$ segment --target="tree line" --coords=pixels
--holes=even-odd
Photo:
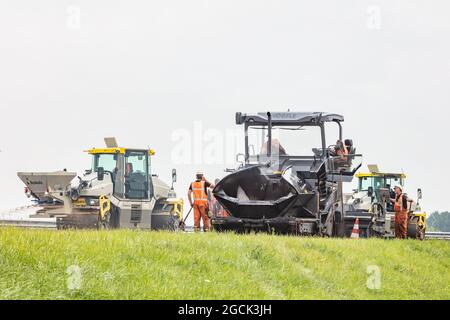
[[[436,231],[446,232],[450,232],[450,212],[445,211],[447,212],[434,212],[428,217],[427,222],[427,229],[431,231],[433,230]]]

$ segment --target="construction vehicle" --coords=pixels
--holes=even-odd
[[[378,236],[379,237],[394,237],[395,215],[393,204],[390,199],[395,198],[395,194],[393,188],[398,185],[404,188],[406,176],[404,173],[392,173],[380,171],[377,165],[368,165],[369,172],[355,174],[358,179],[358,187],[349,198],[346,203],[346,213],[345,217],[346,227],[346,234],[349,235],[356,218],[359,218],[361,234],[364,237]],[[408,237],[423,240],[425,237],[426,225],[426,213],[422,211],[418,202],[411,201],[409,205]],[[422,200],[422,190],[418,188],[417,195],[417,201]]]
[[[354,175],[361,165],[358,161],[362,155],[357,155],[351,139],[345,140],[348,155],[339,154],[337,144],[344,141],[342,124],[344,117],[340,115],[317,112],[309,113],[289,112],[269,112],[250,114],[236,113],[236,125],[244,125],[245,135],[245,154],[237,154],[237,161],[241,163],[237,169],[233,170],[228,169],[229,175],[219,181],[213,191],[215,197],[225,209],[229,216],[213,217],[212,222],[214,229],[220,232],[230,230],[238,232],[261,231],[280,234],[332,236],[343,236],[344,231],[343,212],[344,208],[343,193],[343,183],[352,181]],[[333,144],[327,144],[326,133],[330,126],[339,132],[333,138]]]
[[[159,230],[163,229],[176,230],[182,217],[183,199],[177,199],[173,186],[176,181],[177,175],[175,168],[172,173],[172,187],[170,187],[156,176],[151,174],[151,157],[156,153],[152,150],[146,149],[123,148],[118,146],[115,138],[105,138],[106,148],[98,149],[94,148],[86,151],[92,158],[92,167],[81,176],[74,180],[77,174],[73,172],[62,171],[54,172],[19,172],[18,176],[26,185],[25,191],[28,197],[33,198],[41,208],[34,217],[56,217],[58,229],[79,228],[133,228]]]

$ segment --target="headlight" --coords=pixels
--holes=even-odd
[[[89,206],[99,206],[99,200],[97,199],[89,199],[87,202]]]

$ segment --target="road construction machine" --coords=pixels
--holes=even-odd
[[[168,185],[151,173],[151,157],[156,153],[150,149],[139,149],[118,147],[115,138],[105,138],[106,148],[92,149],[86,151],[92,158],[92,167],[76,179],[77,175],[75,172],[60,171],[56,172],[19,172],[18,176],[26,185],[25,189],[27,196],[33,198],[41,208],[34,217],[56,217],[58,229],[111,228],[133,228],[158,230],[163,229],[176,230],[182,218],[183,200],[177,198],[173,186],[176,181],[177,174],[175,168],[172,173],[172,187]]]
[[[403,173],[392,173],[380,171],[378,165],[368,165],[369,172],[357,173],[358,185],[346,203],[346,213],[345,217],[346,227],[346,234],[350,235],[353,225],[358,217],[361,236],[366,237],[376,236],[379,237],[394,237],[395,215],[393,203],[389,200],[395,198],[395,194],[393,188],[398,185],[404,189],[406,175]],[[425,238],[426,224],[426,214],[421,208],[419,202],[422,198],[422,189],[417,189],[417,203],[411,199],[409,206],[408,237],[410,238],[423,240]]]
[[[230,215],[212,218],[214,229],[220,232],[230,230],[239,232],[260,231],[281,234],[333,236],[344,236],[344,218],[343,183],[351,182],[360,165],[361,155],[357,155],[351,139],[344,140],[342,123],[344,119],[342,115],[317,112],[266,112],[250,114],[236,113],[236,125],[244,125],[245,139],[245,153],[237,155],[237,161],[241,163],[236,170],[228,170],[229,174],[217,183],[213,191],[214,196]],[[328,144],[326,132],[332,127],[336,133],[332,138],[332,143]]]

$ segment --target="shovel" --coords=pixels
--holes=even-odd
[[[179,227],[184,231],[185,229],[185,223],[187,219],[190,215],[193,209],[193,206],[192,206],[189,211],[185,218],[181,221],[180,220]]]

